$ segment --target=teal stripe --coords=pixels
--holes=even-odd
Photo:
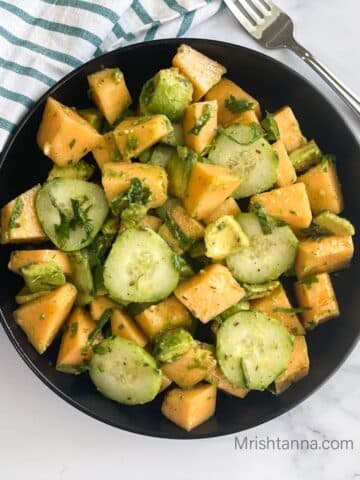
[[[10,43],[14,45],[19,46],[43,55],[65,64],[71,66],[75,68],[82,64],[82,62],[74,57],[55,50],[50,49],[46,48],[34,43],[17,37],[13,35],[2,27],[0,27],[0,35],[4,38]]]
[[[0,96],[16,102],[21,104],[27,107],[29,107],[34,103],[33,100],[25,95],[7,89],[1,86],[0,87]]]
[[[156,34],[159,27],[159,25],[155,25],[149,29],[146,34],[144,38],[144,41],[149,41],[154,39]]]
[[[131,7],[135,12],[140,19],[144,24],[150,24],[154,22],[154,20],[145,9],[138,0],[134,0],[131,6]]]
[[[55,6],[63,6],[76,8],[91,12],[100,15],[114,23],[116,23],[119,19],[119,15],[112,10],[106,7],[100,5],[94,2],[94,3],[83,0],[41,0],[47,4],[51,4]]]
[[[5,60],[0,57],[0,67],[10,70],[18,74],[30,77],[35,79],[47,85],[48,86],[52,86],[55,82],[55,80],[40,72],[30,67],[26,67],[15,62]]]
[[[183,35],[188,31],[192,24],[193,20],[195,16],[196,11],[195,10],[193,11],[188,13],[184,15],[181,25],[178,32],[177,33],[177,37],[179,37]]]
[[[113,28],[113,32],[119,40],[119,38],[124,38],[125,40],[130,41],[134,39],[136,37],[131,33],[126,33],[120,25],[121,24],[117,23],[116,24]]]
[[[183,15],[184,15],[189,12],[188,11],[188,10],[182,6],[175,0],[164,0],[164,1],[168,7],[180,14]]]
[[[6,130],[9,132],[11,132],[16,126],[15,124],[9,121],[2,117],[0,117],[0,129]]]
[[[4,1],[0,1],[0,7],[19,17],[23,21],[31,25],[36,25],[47,30],[53,31],[83,39],[83,40],[87,41],[96,47],[102,42],[101,38],[90,32],[84,29],[46,20],[39,18],[33,17],[23,10],[19,8]]]

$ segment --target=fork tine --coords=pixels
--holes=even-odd
[[[227,6],[242,26],[252,35],[255,33],[255,27],[249,20],[236,4],[236,0],[224,0]]]
[[[248,0],[248,2],[249,4],[254,6],[264,17],[270,14],[271,13],[271,9],[270,8],[268,9],[261,0]]]
[[[249,18],[253,20],[254,24],[259,24],[262,19],[256,10],[250,6],[250,4],[245,0],[238,0],[238,2],[243,10],[245,11]]]

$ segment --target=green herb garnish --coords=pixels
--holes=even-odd
[[[21,226],[18,222],[18,220],[20,217],[23,211],[25,205],[24,202],[21,197],[18,197],[15,202],[14,208],[13,209],[8,223],[8,227],[9,229],[18,228]]]
[[[265,135],[268,141],[277,141],[280,137],[280,133],[278,125],[272,114],[266,111],[266,114],[264,118],[261,122],[261,125],[265,132]]]
[[[299,282],[304,285],[305,285],[307,289],[310,289],[314,283],[318,283],[318,279],[316,275],[311,275],[307,277],[306,277]]]
[[[69,325],[69,333],[71,338],[75,337],[77,333],[78,329],[78,322],[74,322]]]
[[[166,211],[165,215],[164,222],[169,229],[172,234],[178,242],[180,247],[185,250],[189,249],[195,242],[196,240],[188,237],[184,234],[175,221],[172,217],[170,212]]]
[[[129,134],[126,141],[126,146],[128,150],[134,150],[138,147],[139,143],[138,139],[135,135],[131,134]]]
[[[87,353],[101,333],[102,330],[109,321],[112,314],[113,309],[108,307],[102,314],[99,320],[95,329],[88,335],[88,339],[85,345],[82,349],[82,353]],[[100,354],[106,353],[104,348],[101,344],[97,344],[93,349],[95,353]]]
[[[74,137],[74,140],[73,138],[69,144],[69,148],[72,149],[74,148],[72,147],[74,147],[76,143],[76,139]]]
[[[273,312],[286,313],[290,314],[303,313],[303,312],[311,310],[311,307],[301,307],[297,308],[283,307],[275,307],[271,310],[273,310]]]
[[[242,113],[246,111],[251,110],[255,107],[254,106],[253,102],[250,102],[244,99],[239,100],[233,95],[231,95],[225,99],[225,107],[233,113]]]
[[[194,126],[189,130],[188,134],[198,135],[202,129],[204,127],[211,117],[211,108],[209,104],[205,104],[203,107],[202,112],[200,116],[195,122]]]
[[[271,225],[268,218],[262,205],[258,203],[254,203],[252,206],[252,209],[256,215],[260,224],[260,226],[264,235],[272,234],[272,230]]]
[[[134,204],[146,205],[150,202],[151,196],[151,191],[148,187],[144,186],[142,182],[137,178],[133,178],[127,191],[116,196],[111,202],[110,207],[114,215],[118,215],[125,209]]]
[[[115,150],[111,152],[110,156],[112,161],[120,161],[122,158],[121,152],[117,150]]]

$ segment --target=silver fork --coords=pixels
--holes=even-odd
[[[293,35],[294,27],[291,18],[278,7],[273,4],[271,0],[224,0],[229,9],[240,23],[247,31],[252,36],[264,47],[269,49],[278,48],[287,48],[291,50],[295,53],[319,74],[324,80],[343,100],[359,117],[360,115],[360,99],[353,93],[308,51],[295,40]]]

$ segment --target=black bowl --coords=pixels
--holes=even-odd
[[[53,365],[56,353],[56,345],[41,357],[36,353],[12,318],[12,312],[15,307],[14,296],[20,287],[19,279],[6,269],[11,246],[1,247],[0,264],[0,295],[1,319],[5,330],[20,355],[40,379],[65,400],[80,410],[104,422],[128,431],[152,436],[170,438],[204,438],[234,433],[256,426],[280,415],[297,405],[317,389],[342,363],[355,345],[360,331],[360,290],[357,285],[360,274],[360,263],[355,259],[350,268],[332,275],[342,314],[340,318],[332,320],[307,336],[312,367],[309,375],[278,398],[266,392],[252,392],[243,401],[219,393],[216,413],[214,417],[190,433],[186,433],[165,419],[160,413],[161,397],[146,406],[128,407],[117,404],[99,395],[86,375],[77,377],[57,372]],[[344,213],[360,232],[360,196],[357,192],[360,184],[360,156],[359,145],[339,114],[321,94],[303,78],[284,65],[264,55],[235,45],[209,40],[185,39],[186,42],[228,67],[228,76],[259,99],[263,108],[271,111],[285,104],[292,106],[306,136],[317,140],[324,151],[335,153],[338,160],[338,168],[344,192],[346,209]],[[22,122],[2,153],[0,176],[0,205],[4,204],[24,190],[45,179],[51,163],[41,154],[36,144],[35,138],[46,98],[50,94],[65,104],[83,107],[89,106],[86,76],[102,67],[121,66],[132,94],[136,99],[143,83],[161,68],[168,67],[181,40],[173,39],[140,44],[119,49],[91,61],[69,74],[40,99]]]

